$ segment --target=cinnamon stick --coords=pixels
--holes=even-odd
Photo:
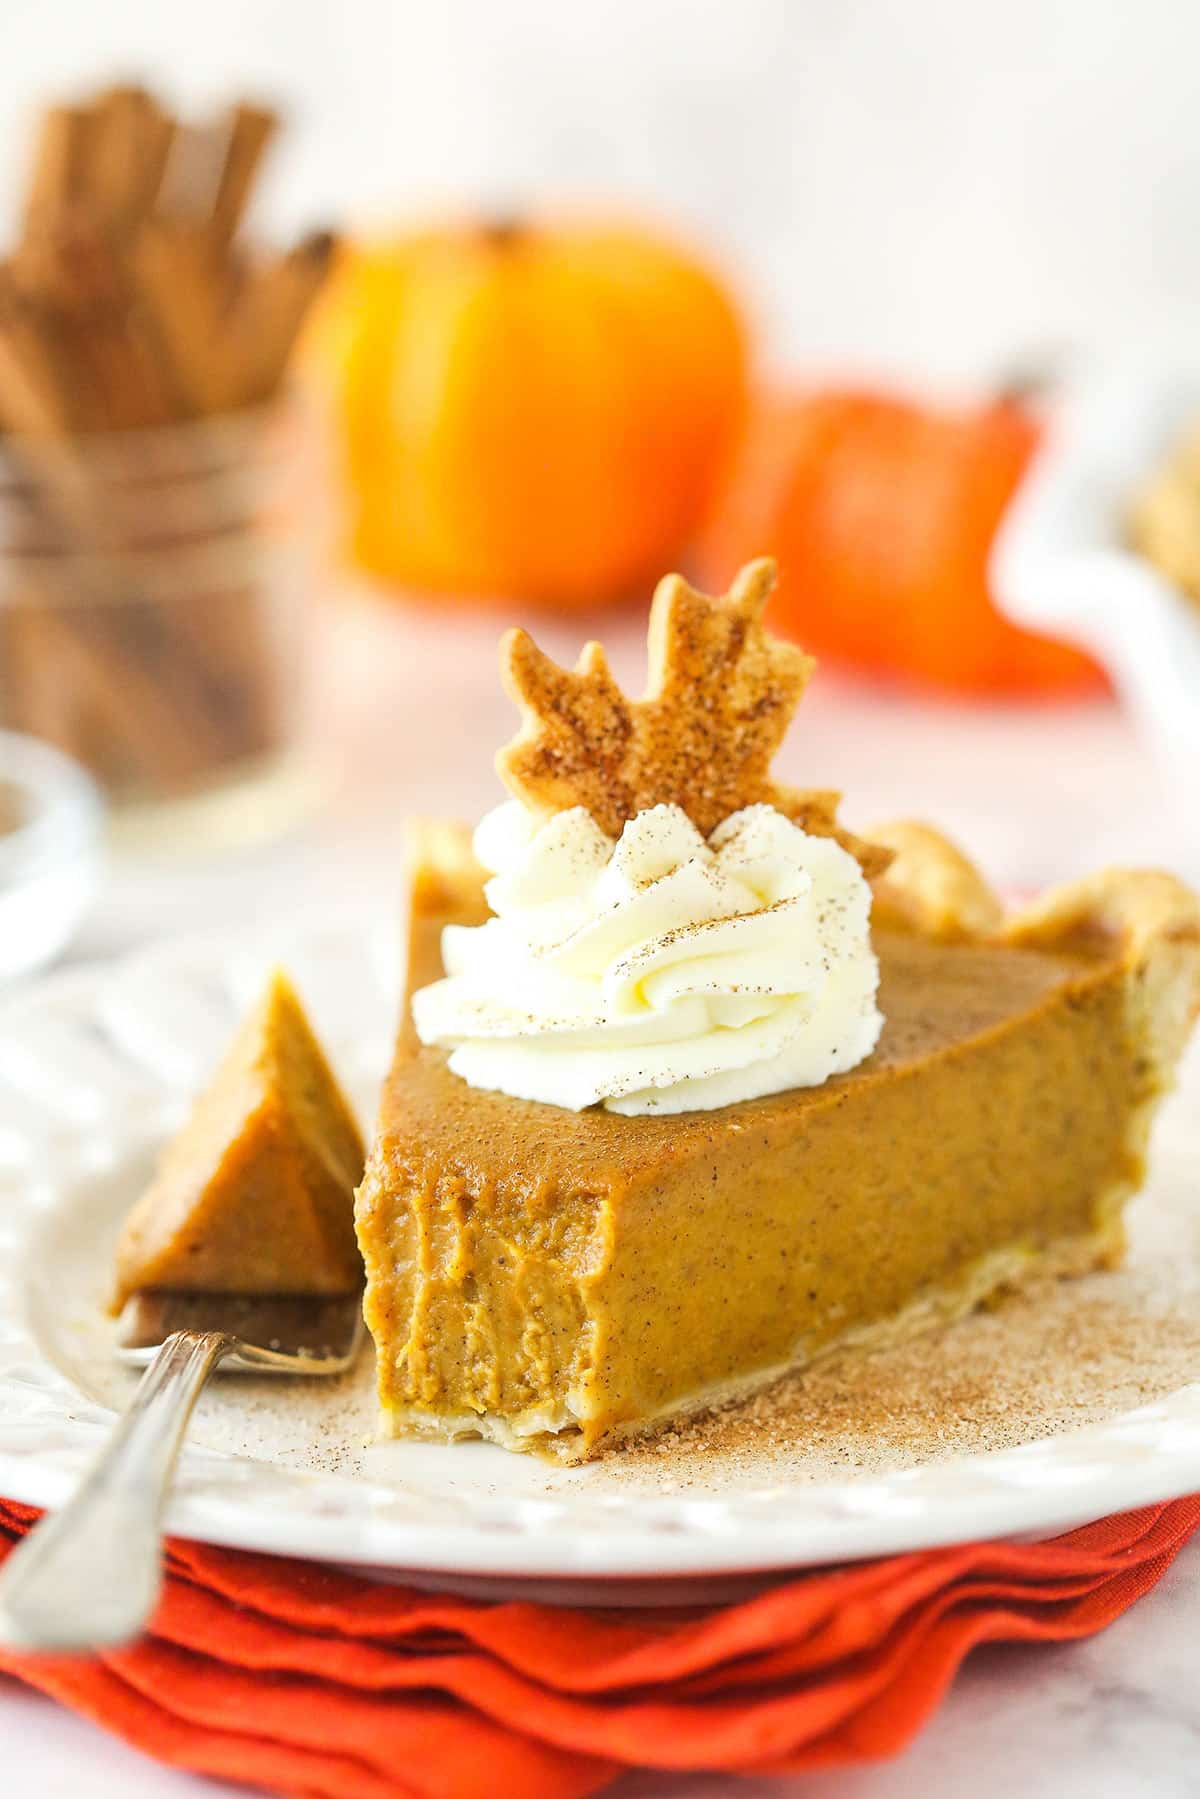
[[[221,412],[239,403],[224,339],[225,301],[221,271],[207,236],[196,226],[154,218],[144,222],[132,253],[130,268],[141,312],[155,335],[187,416]]]
[[[289,253],[249,272],[231,321],[231,330],[240,350],[241,365],[238,383],[245,398],[252,402],[264,400],[279,387],[304,320],[328,273],[335,251],[335,238],[328,232],[313,233]]]
[[[0,285],[0,423],[5,431],[44,441],[66,436],[72,428],[72,418],[65,400],[64,387],[49,344],[35,317],[8,282]]]
[[[279,119],[274,111],[242,102],[234,108],[230,120],[224,155],[211,208],[211,230],[219,242],[228,243],[234,236],[240,225],[263,158],[279,127]]]
[[[137,86],[114,87],[98,97],[92,108],[89,153],[83,181],[92,216],[114,230],[127,229],[149,212],[159,189],[174,133],[174,124],[145,90]]]
[[[24,214],[25,236],[35,236],[61,219],[69,210],[80,189],[87,158],[90,115],[85,107],[58,104],[47,109],[43,115],[38,133],[27,190]]]

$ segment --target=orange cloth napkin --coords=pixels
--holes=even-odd
[[[343,1574],[324,1566],[171,1541],[167,1589],[151,1633],[137,1647],[95,1658],[33,1657],[0,1650],[0,1670],[42,1690],[163,1762],[274,1792],[316,1799],[459,1799],[501,1793],[529,1799],[567,1799],[599,1791],[625,1767],[781,1773],[831,1767],[899,1752],[933,1711],[967,1653],[983,1641],[1061,1641],[1099,1632],[1156,1583],[1200,1522],[1200,1496],[1113,1517],[1043,1544],[978,1544],[805,1573],[738,1605],[670,1612],[612,1612],[432,1596]],[[29,1508],[0,1500],[0,1555],[37,1517]]]

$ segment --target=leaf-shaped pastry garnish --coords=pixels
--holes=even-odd
[[[587,644],[574,670],[561,669],[520,628],[508,632],[502,645],[501,678],[523,717],[521,731],[497,758],[497,770],[508,789],[534,812],[546,813],[583,805],[610,836],[618,837],[626,821],[656,804],[673,803],[684,809],[705,836],[730,814],[757,802],[772,805],[814,834],[836,836],[874,876],[890,857],[836,828],[837,794],[787,788],[773,781],[769,768],[814,667],[811,657],[765,631],[761,615],[777,575],[773,561],[762,558],[743,567],[727,596],[714,599],[696,592],[677,574],[662,579],[655,593],[648,626],[649,680],[644,698],[630,701],[617,686],[599,643]]]

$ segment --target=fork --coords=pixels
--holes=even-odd
[[[216,1371],[313,1377],[337,1375],[351,1368],[363,1340],[361,1294],[318,1299],[197,1294],[136,1294],[124,1311],[118,1359],[146,1369],[133,1398],[99,1456],[66,1504],[45,1518],[10,1554],[0,1576],[0,1640],[24,1650],[86,1652],[125,1645],[140,1635],[155,1608],[162,1586],[162,1519],[171,1480],[192,1410],[206,1382]]]

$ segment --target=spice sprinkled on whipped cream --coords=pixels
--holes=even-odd
[[[442,937],[446,977],[414,995],[413,1018],[421,1041],[450,1048],[450,1068],[472,1086],[577,1110],[599,1103],[624,1114],[705,1110],[795,1087],[816,1085],[857,1065],[874,1050],[883,1022],[877,1007],[878,967],[869,939],[870,888],[858,862],[832,838],[809,834],[768,804],[753,805],[726,818],[706,839],[678,805],[657,805],[629,820],[615,842],[581,805],[540,820],[516,800],[485,816],[475,835],[475,854],[492,876],[485,893],[495,916],[477,928],[449,926]]]

